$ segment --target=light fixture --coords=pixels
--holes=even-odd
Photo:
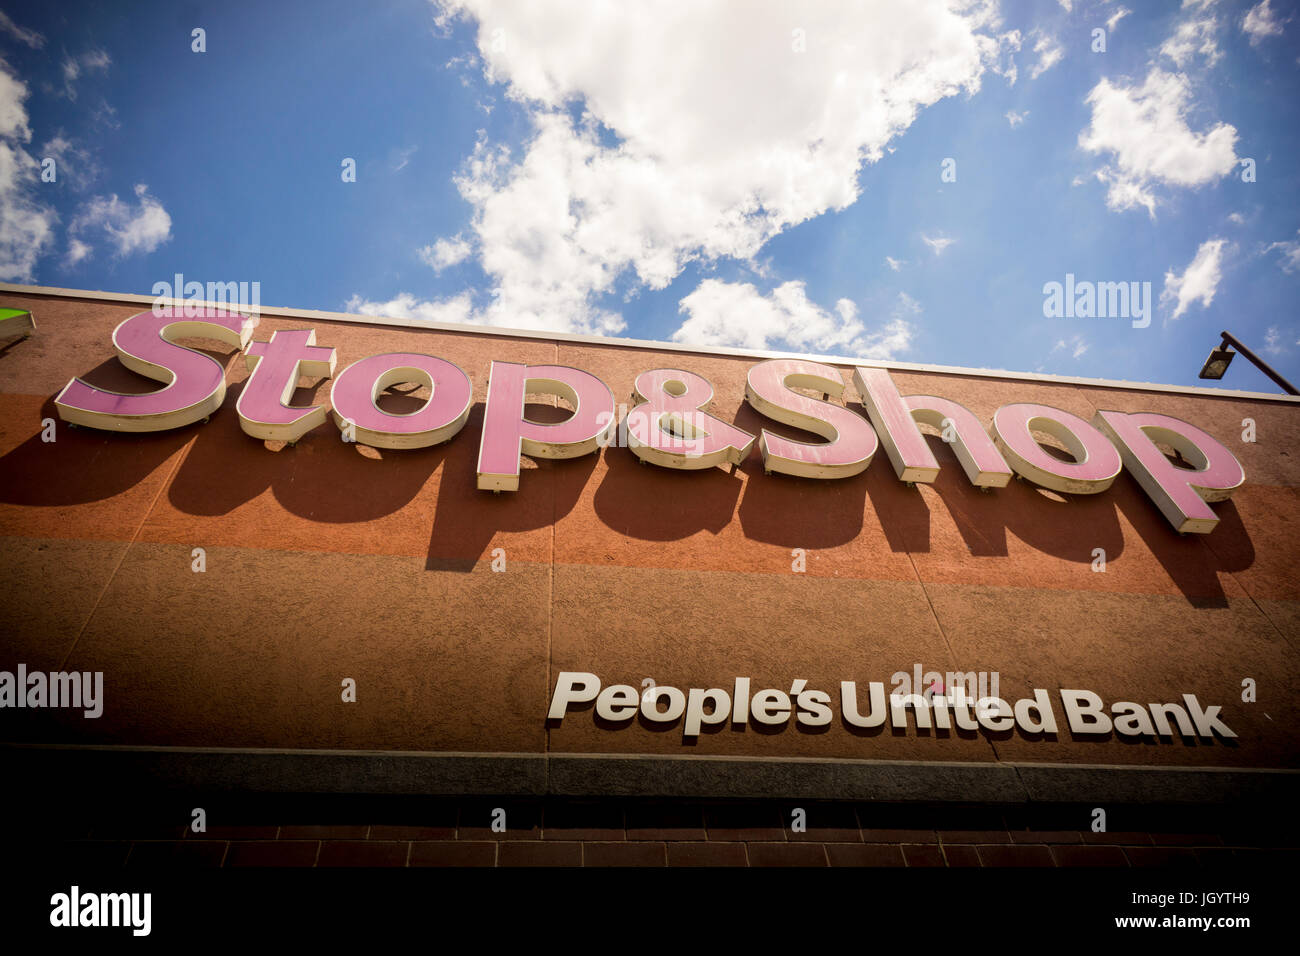
[[[1222,379],[1234,355],[1239,352],[1250,361],[1289,394],[1298,395],[1300,391],[1230,333],[1224,330],[1221,334],[1222,342],[1211,353],[1199,374],[1202,379]]]
[[[1236,353],[1225,344],[1220,347],[1216,347],[1210,354],[1199,374],[1200,378],[1204,379],[1221,380]]]

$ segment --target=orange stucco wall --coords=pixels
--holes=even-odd
[[[241,433],[233,406],[247,371],[233,351],[211,353],[228,365],[227,402],[209,423],[162,433],[123,436],[58,425],[56,442],[42,442],[42,419],[56,417],[52,398],[74,375],[123,392],[154,387],[119,366],[109,340],[114,325],[147,306],[5,292],[0,305],[32,310],[38,334],[0,348],[0,669],[104,671],[105,713],[94,721],[66,711],[0,711],[2,741],[152,746],[542,753],[612,753],[1291,768],[1300,765],[1294,690],[1300,683],[1300,406],[1273,402],[913,371],[892,373],[902,394],[937,394],[967,405],[985,423],[1006,402],[1043,402],[1091,420],[1097,408],[1166,413],[1201,426],[1236,453],[1248,476],[1211,535],[1178,536],[1127,473],[1099,496],[1057,496],[1020,481],[987,495],[970,486],[947,445],[930,439],[943,470],[934,486],[906,487],[881,451],[865,475],[834,482],[764,476],[757,448],[739,470],[680,473],[643,465],[620,447],[572,461],[527,461],[517,494],[475,491],[475,461],[490,360],[569,365],[594,372],[625,402],[638,371],[681,366],[709,378],[717,393],[711,412],[755,434],[763,427],[802,437],[764,420],[743,402],[749,358],[267,316],[256,331],[316,327],[318,343],[338,349],[339,367],[376,352],[423,351],[457,362],[473,379],[475,404],[465,430],[450,444],[411,452],[346,445],[331,422],[291,447],[269,447]],[[981,733],[854,732],[838,718],[839,681],[883,680],[916,664],[935,671],[998,671],[1002,696],[1016,700],[1039,688],[1090,688],[1107,701],[1178,702],[1184,692],[1221,707],[1237,741],[1092,739]],[[729,688],[735,676],[750,676],[755,691],[804,679],[838,699],[830,727],[714,728],[684,743],[680,725],[602,724],[588,707],[549,727],[544,717],[557,672],[592,671],[609,683]],[[328,381],[298,391],[298,404],[328,400]],[[342,679],[357,681],[356,704],[340,701]],[[1257,442],[1240,441],[1244,417],[1256,419]],[[791,572],[794,548],[807,550],[807,572]],[[1241,701],[1243,678],[1257,681],[1258,701]],[[192,571],[192,548],[206,549],[206,572]],[[505,549],[505,573],[490,569],[495,548]],[[1106,550],[1106,572],[1093,571],[1093,549]]]

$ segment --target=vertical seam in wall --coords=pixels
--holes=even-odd
[[[114,581],[130,549],[136,542],[163,492],[168,489],[176,473],[192,448],[197,436],[193,436],[181,451],[172,467],[142,517],[131,538],[127,541],[117,562],[87,615],[72,644],[64,656],[59,669],[64,670],[80,640],[103,601],[104,597]]]
[[[1273,630],[1280,636],[1285,644],[1293,651],[1297,648],[1287,634],[1259,603],[1249,588],[1231,571],[1223,571],[1226,575],[1238,585],[1247,598]],[[1199,543],[1213,556],[1215,560],[1219,560],[1219,556],[1205,535],[1198,535]]]
[[[554,616],[555,582],[555,499],[553,494],[553,514],[551,524],[551,538],[547,605],[548,615],[546,645],[546,680],[542,705],[542,714],[547,714],[551,686],[552,664],[552,640]],[[551,732],[550,721],[544,719],[545,735],[545,747],[543,755],[543,794],[549,794],[551,790],[550,782],[551,760],[550,738]]]
[[[1021,773],[1021,767],[1013,764],[1011,768],[1016,780],[1020,787],[1022,794],[1022,802],[1027,805],[1032,802],[1027,782]],[[1004,823],[1006,822],[1004,817]]]
[[[932,615],[944,641],[950,657],[955,661],[956,657],[943,625],[939,619],[931,598],[926,588],[917,568],[911,551],[907,549],[906,553],[908,557],[918,584],[925,596]],[[1089,398],[1085,396],[1083,400],[1091,411],[1090,416],[1086,419],[1091,425],[1091,420],[1095,417],[1098,410],[1096,404]],[[998,751],[997,742],[991,739],[985,738],[993,752],[995,760],[1000,762],[1002,758]],[[1125,471],[1121,469],[1121,477]]]
[[[59,670],[64,670],[80,640],[103,601],[104,597],[114,581],[131,547],[135,544],[164,491],[169,488],[177,472],[192,450],[198,437],[196,432],[181,449],[174,464],[144,513],[133,535],[127,542],[117,563],[114,567],[62,661]],[[223,372],[223,383],[243,350],[242,348],[235,351],[227,360]]]
[[[546,680],[542,705],[542,714],[548,713],[548,704],[551,686],[552,664],[552,641],[554,618],[555,582],[556,573],[555,526],[558,506],[557,495],[558,473],[553,471],[551,494],[552,500],[552,518],[550,524],[550,552],[548,566],[546,649]],[[544,719],[543,794],[550,794],[550,744],[551,728],[548,720]],[[553,347],[553,364],[559,365],[559,342],[554,342]]]
[[[912,552],[909,550],[905,552],[913,569],[917,584],[925,597],[932,616],[943,640],[951,661],[957,666],[957,659],[944,627],[937,614],[930,596],[915,564]],[[985,738],[993,753],[996,761],[1000,761],[1001,757],[997,750],[996,741],[989,738]],[[914,693],[922,693],[921,689],[914,689]]]

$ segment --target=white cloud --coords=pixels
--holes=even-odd
[[[1018,77],[1018,69],[1013,55],[1020,51],[1022,43],[1022,33],[1018,28],[997,36],[998,48],[997,56],[989,63],[989,67],[995,74],[1007,77],[1009,87],[1014,85]]]
[[[1222,276],[1221,265],[1223,252],[1227,242],[1223,239],[1210,239],[1200,245],[1193,259],[1180,277],[1171,271],[1166,271],[1164,287],[1160,299],[1162,304],[1168,301],[1175,301],[1172,319],[1178,319],[1192,303],[1199,301],[1203,308],[1210,306]]]
[[[1028,110],[1018,113],[1013,110],[1009,110],[1005,115],[1011,127],[1015,127],[1022,124],[1029,114]]]
[[[952,245],[957,240],[940,236],[933,238],[922,235],[922,241],[928,245],[935,254],[937,256],[942,254],[948,246]]]
[[[1072,6],[1073,0],[1058,0],[1059,5],[1067,12],[1072,12]]]
[[[902,265],[906,264],[904,260],[896,259],[890,256],[886,256],[885,259],[886,263],[892,271],[897,272],[899,271]]]
[[[18,142],[25,143],[30,142],[31,134],[24,102],[28,94],[28,88],[10,69],[6,61],[0,58],[0,137]]]
[[[408,293],[400,293],[396,298],[385,302],[368,301],[354,295],[348,301],[345,307],[348,312],[379,317],[416,319],[431,322],[465,324],[471,322],[472,303],[468,292],[449,300],[421,301]]]
[[[1040,34],[1033,48],[1034,52],[1039,54],[1039,61],[1031,68],[1031,78],[1036,78],[1061,61],[1064,55],[1064,47],[1053,37],[1046,34]]]
[[[477,21],[477,40],[484,71],[529,112],[533,134],[517,153],[483,139],[467,161],[456,183],[472,210],[473,243],[493,287],[480,320],[491,324],[609,333],[623,329],[623,319],[598,304],[623,276],[640,288],[663,289],[693,260],[752,259],[767,240],[795,224],[854,203],[859,194],[858,175],[864,163],[876,163],[922,108],[946,97],[974,91],[1001,51],[993,5],[982,0],[955,8],[940,0],[918,0],[897,6],[821,4],[798,8],[798,26],[805,31],[807,53],[792,52],[790,4],[778,0],[705,0],[667,5],[643,0],[583,5],[556,0],[521,3],[502,0],[446,0],[437,7],[443,25],[458,15]]]
[[[1281,241],[1272,243],[1265,249],[1265,253],[1277,250],[1281,252],[1279,265],[1286,273],[1292,273],[1300,270],[1300,239],[1294,239],[1287,241]],[[1300,237],[1300,229],[1296,234]]]
[[[793,350],[852,355],[865,358],[891,358],[909,349],[915,330],[908,317],[921,313],[920,304],[901,292],[891,318],[880,329],[869,331],[859,317],[856,306],[849,299],[838,299],[832,312],[808,300],[803,282],[793,281],[784,283],[765,296],[750,284],[707,279],[680,301],[679,311],[689,316],[672,336],[674,342],[702,346],[731,346],[762,350],[780,347]]]
[[[77,57],[66,56],[62,65],[62,70],[64,81],[63,95],[74,102],[77,97],[76,84],[83,73],[87,71],[106,71],[112,62],[109,56],[104,50],[91,50]]]
[[[32,49],[41,49],[45,43],[45,37],[37,32],[23,28],[14,22],[4,11],[0,10],[0,30],[9,34]]]
[[[1265,339],[1264,350],[1275,355],[1280,354],[1287,349],[1281,344],[1282,334],[1280,327],[1272,326],[1266,330]]]
[[[394,149],[390,154],[390,160],[393,172],[399,172],[409,164],[411,158],[418,150],[418,146],[404,147],[406,148]]]
[[[1068,351],[1073,359],[1077,360],[1088,351],[1089,347],[1084,337],[1079,333],[1067,339],[1058,340],[1051,351],[1053,353],[1064,351]]]
[[[65,264],[70,266],[75,265],[90,257],[93,251],[92,247],[89,244],[77,239],[71,239],[65,258]]]
[[[1195,57],[1198,53],[1205,58],[1207,67],[1213,67],[1222,56],[1216,42],[1217,20],[1211,17],[1200,20],[1191,19],[1179,23],[1173,34],[1162,43],[1159,52],[1170,59],[1181,69]]]
[[[470,255],[472,248],[469,242],[458,235],[450,239],[440,238],[434,244],[423,247],[419,251],[420,258],[436,272],[440,272],[445,269],[463,261]]]
[[[83,235],[100,234],[113,246],[117,255],[124,256],[136,252],[149,253],[171,238],[171,218],[159,200],[148,194],[147,186],[139,184],[133,188],[138,201],[134,204],[123,201],[116,195],[94,197],[82,206],[69,228],[70,241],[83,241]],[[84,259],[88,252],[78,256]]]
[[[1262,0],[1262,2],[1251,8],[1244,18],[1241,25],[1242,29],[1249,37],[1252,45],[1257,45],[1268,36],[1281,35],[1283,31],[1283,27],[1270,7],[1270,0]]]
[[[1234,212],[1228,215],[1228,220],[1237,225],[1245,225],[1245,218],[1240,212]]]
[[[1122,19],[1131,14],[1132,10],[1121,6],[1106,20],[1106,27],[1108,32],[1114,32],[1118,24]]]
[[[52,240],[57,216],[53,209],[35,198],[39,184],[39,164],[23,147],[32,139],[24,102],[28,94],[27,86],[14,75],[5,61],[0,58],[0,279],[7,281],[32,281],[38,256]]]
[[[1091,152],[1112,154],[1113,164],[1098,169],[1095,176],[1108,185],[1108,206],[1116,211],[1143,205],[1153,218],[1156,205],[1155,185],[1198,187],[1225,176],[1237,166],[1235,150],[1237,130],[1224,122],[1200,134],[1190,130],[1186,120],[1191,92],[1187,77],[1153,68],[1141,86],[1117,86],[1104,77],[1091,91],[1086,99],[1092,110],[1091,126],[1079,134],[1079,147]]]
[[[52,158],[55,162],[54,168],[58,183],[69,183],[75,190],[84,190],[98,178],[101,170],[87,149],[78,145],[69,139],[61,131],[45,142],[40,151],[41,158]]]

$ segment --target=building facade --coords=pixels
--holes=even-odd
[[[126,861],[203,843],[216,863],[290,842],[304,866],[332,852],[377,864],[429,853],[454,863],[529,861],[686,862],[693,851],[731,863],[778,862],[1024,862],[1015,845],[1032,844],[1038,862],[1083,862],[1089,848],[1115,852],[1105,820],[1159,806],[1236,808],[1194,846],[1222,857],[1271,843],[1269,837],[1232,842],[1232,821],[1293,798],[1300,747],[1292,689],[1300,676],[1300,405],[1286,396],[881,363],[775,356],[268,308],[217,342],[210,307],[170,324],[174,344],[201,350],[167,388],[180,390],[214,362],[223,387],[144,411],[121,396],[157,392],[131,346],[162,334],[151,297],[0,286],[8,340],[0,345],[0,554],[6,579],[0,659],[12,696],[0,699],[7,756],[33,780],[103,774],[172,808],[161,833],[67,834]],[[336,818],[293,835],[292,804],[230,830],[196,831],[170,791],[320,799],[437,797],[456,823]],[[308,330],[290,353],[262,352],[264,397],[255,401],[249,345]],[[595,437],[573,424],[606,401],[591,379],[609,389],[610,427]],[[331,390],[348,368],[356,420],[330,412]],[[633,815],[655,805],[684,823],[647,825],[637,843]],[[1130,843],[1147,856],[1162,842],[1149,814]],[[1015,837],[1049,817],[1060,842]],[[523,450],[516,474],[488,459],[502,448]],[[847,451],[838,457],[800,450],[830,437]],[[936,397],[911,422],[899,401]],[[498,807],[520,807],[515,822],[495,828]],[[412,376],[410,355],[443,360]],[[433,393],[451,412],[432,422]]]

